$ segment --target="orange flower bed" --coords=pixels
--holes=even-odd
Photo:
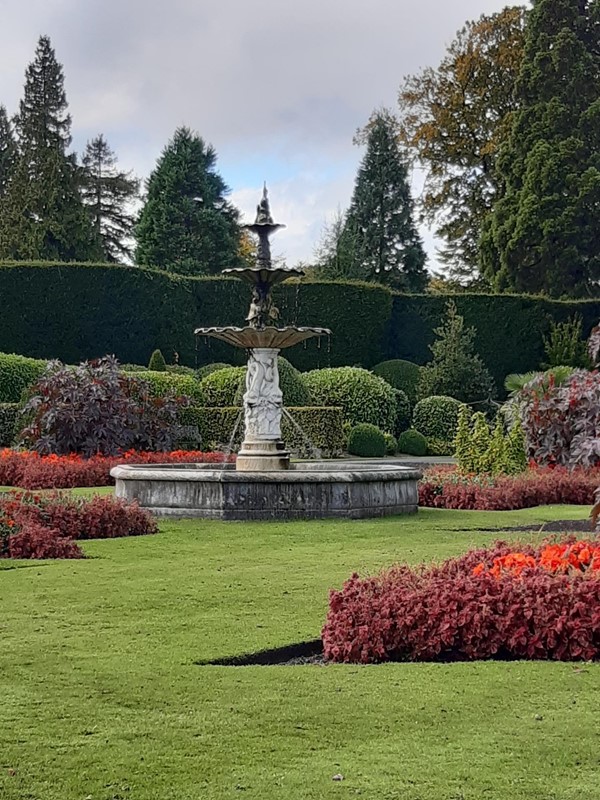
[[[519,578],[525,570],[533,570],[540,568],[554,575],[569,574],[600,573],[600,545],[596,542],[585,540],[571,542],[550,544],[542,548],[536,556],[519,552],[513,552],[494,558],[492,566],[488,567],[482,561],[473,568],[472,575],[477,576],[487,574],[500,579],[507,572]]]

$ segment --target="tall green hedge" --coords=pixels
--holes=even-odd
[[[37,358],[59,358],[68,364],[110,353],[124,363],[147,364],[151,353],[158,347],[170,364],[176,351],[182,364],[197,367],[216,361],[243,365],[245,353],[219,341],[194,337],[193,330],[201,326],[243,325],[249,303],[248,286],[232,278],[189,278],[144,268],[100,264],[0,263],[0,295],[4,322],[0,328],[0,352],[15,352]],[[294,366],[303,371],[327,367],[359,365],[367,369],[384,360],[400,358],[423,365],[431,358],[428,347],[444,313],[448,296],[392,294],[386,287],[356,282],[317,282],[307,278],[300,282],[293,279],[275,288],[275,302],[280,312],[279,323],[331,328],[332,339],[312,340],[283,352]],[[507,295],[453,294],[460,314],[477,329],[476,348],[500,387],[506,374],[537,369],[544,359],[543,337],[549,333],[551,321],[561,322],[578,312],[582,317],[585,336],[600,318],[600,301],[555,301],[534,297]]]
[[[537,370],[544,359],[543,337],[548,335],[552,321],[562,322],[575,313],[581,314],[583,321],[583,332],[586,337],[600,318],[600,300],[580,301],[555,301],[533,296],[466,294],[452,295],[459,313],[464,316],[466,324],[476,328],[475,348],[498,385],[502,387],[506,374]],[[431,359],[429,347],[435,337],[433,331],[440,324],[449,297],[440,295],[397,295],[393,299],[393,307],[387,330],[387,357],[405,359],[422,365]]]

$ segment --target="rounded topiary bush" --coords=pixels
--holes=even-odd
[[[383,457],[386,453],[386,441],[385,434],[377,427],[369,423],[361,423],[352,428],[348,440],[348,451],[350,454],[364,457]]]
[[[246,368],[230,366],[210,373],[201,380],[200,384],[204,397],[204,404],[209,407],[231,407],[237,405],[241,405]]]
[[[186,375],[182,375],[159,371],[148,371],[134,371],[133,376],[148,383],[150,387],[151,394],[157,397],[163,397],[168,394],[172,394],[176,396],[187,397],[192,399],[197,403],[201,403],[205,401],[200,382],[193,377]]]
[[[437,454],[451,455],[453,451],[453,445],[458,425],[459,412],[463,404],[454,398],[446,396],[432,396],[419,401],[413,411],[413,426],[428,438],[436,441]],[[447,453],[440,453],[440,443],[447,443]]]
[[[311,395],[305,383],[303,375],[286,359],[280,356],[278,359],[278,369],[281,389],[283,394],[283,400],[284,406],[291,407],[311,406]]]
[[[223,369],[229,369],[232,365],[221,362],[213,362],[205,365],[196,370],[196,376],[198,380],[203,380],[207,376],[213,373]]]
[[[428,447],[426,437],[416,429],[409,429],[401,434],[398,440],[398,452],[405,454],[416,456],[426,456]]]
[[[46,370],[48,362],[13,354],[0,353],[0,402],[7,403],[17,403],[21,401],[23,391],[34,385]]]
[[[373,373],[384,379],[394,388],[403,390],[413,405],[416,401],[418,387],[420,375],[420,367],[415,363],[401,359],[391,359],[378,364],[372,369]]]
[[[396,400],[396,412],[395,435],[398,436],[403,432],[410,428],[412,417],[412,408],[411,403],[406,393],[400,389],[394,389]]]
[[[369,423],[378,427],[383,431],[394,432],[397,410],[397,401],[394,389],[383,379],[362,368],[350,367],[338,367],[311,371],[304,374],[304,379],[313,403],[320,406],[337,406],[343,408],[344,418],[353,425],[361,423]]]
[[[386,444],[386,455],[392,456],[396,454],[398,450],[398,442],[395,436],[389,433],[384,433],[384,436]]]

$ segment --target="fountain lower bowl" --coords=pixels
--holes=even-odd
[[[123,465],[112,468],[111,475],[116,479],[116,496],[129,500],[136,500],[140,506],[160,516],[230,520],[271,520],[345,518],[370,518],[417,512],[419,471],[390,461],[323,461],[298,462],[279,472],[240,472],[231,464],[220,465],[208,464]]]

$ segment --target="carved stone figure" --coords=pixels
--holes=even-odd
[[[279,378],[277,366],[277,350],[266,348],[258,348],[251,351],[246,376],[246,391],[243,398],[245,413],[246,435],[259,440],[265,438],[272,439],[281,437],[281,421],[282,393],[279,387]]]

